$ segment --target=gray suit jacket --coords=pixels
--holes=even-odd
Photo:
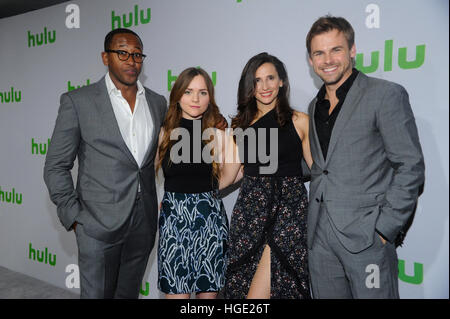
[[[68,231],[75,221],[83,225],[85,232],[94,238],[108,242],[116,241],[124,234],[126,223],[134,205],[139,183],[140,183],[145,212],[150,216],[149,230],[156,235],[157,225],[157,201],[155,181],[154,162],[159,131],[167,109],[166,98],[146,88],[145,93],[153,121],[153,137],[141,167],[139,167],[122,137],[113,111],[104,78],[89,86],[62,94],[58,115],[46,158],[44,170],[44,179],[49,191],[51,199],[57,206],[58,217]],[[76,188],[74,188],[71,172],[76,157],[78,157],[78,175]]]
[[[413,211],[418,197],[418,191],[424,180],[424,162],[414,117],[409,102],[408,94],[402,86],[383,80],[369,77],[362,73],[359,73],[347,95],[335,123],[329,145],[327,159],[323,158],[314,120],[316,98],[309,104],[311,150],[314,162],[311,169],[310,200],[308,223],[308,245],[312,248],[321,199],[324,202],[338,238],[347,250],[356,253],[372,245],[375,229],[391,242],[394,242],[397,236],[407,222]]]

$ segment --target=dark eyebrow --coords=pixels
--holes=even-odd
[[[119,44],[119,48],[123,47],[127,47],[129,45],[125,44]],[[142,48],[138,46],[134,48],[137,49],[141,51],[142,53]]]
[[[273,74],[270,74],[266,75],[266,78],[271,76],[275,77],[276,76],[274,72]],[[260,79],[262,78],[260,77],[255,77],[255,80]]]

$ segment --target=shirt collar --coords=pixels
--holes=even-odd
[[[120,90],[117,89],[115,85],[111,79],[109,72],[107,72],[107,74],[105,76],[105,80],[108,94],[113,94],[117,96],[117,95],[121,95],[121,94]],[[140,95],[144,93],[144,91],[145,91],[143,86],[139,80],[137,80],[137,86],[138,88],[137,95]]]
[[[336,90],[336,95],[339,100],[340,100],[346,96],[351,87],[359,72],[356,68],[352,68],[352,72],[348,79]],[[319,91],[316,97],[317,97],[318,101],[323,101],[325,98],[326,93],[325,84],[324,84]]]

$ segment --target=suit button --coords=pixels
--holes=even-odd
[[[324,169],[323,174],[328,175],[328,171],[326,169],[325,171]]]

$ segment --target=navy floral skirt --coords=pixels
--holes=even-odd
[[[158,272],[158,289],[167,294],[180,294],[206,292],[217,292],[224,286],[226,263],[226,250],[228,235],[228,222],[222,200],[217,197],[215,191],[192,194],[165,192],[162,203],[159,221]]]
[[[245,299],[263,252],[265,245],[269,245],[271,249],[271,298],[280,299],[309,299],[310,295],[307,253],[307,219],[308,203],[307,192],[301,176],[284,177],[264,176],[249,176],[245,175],[240,190],[231,218],[228,257],[228,263],[224,293],[226,299]]]

